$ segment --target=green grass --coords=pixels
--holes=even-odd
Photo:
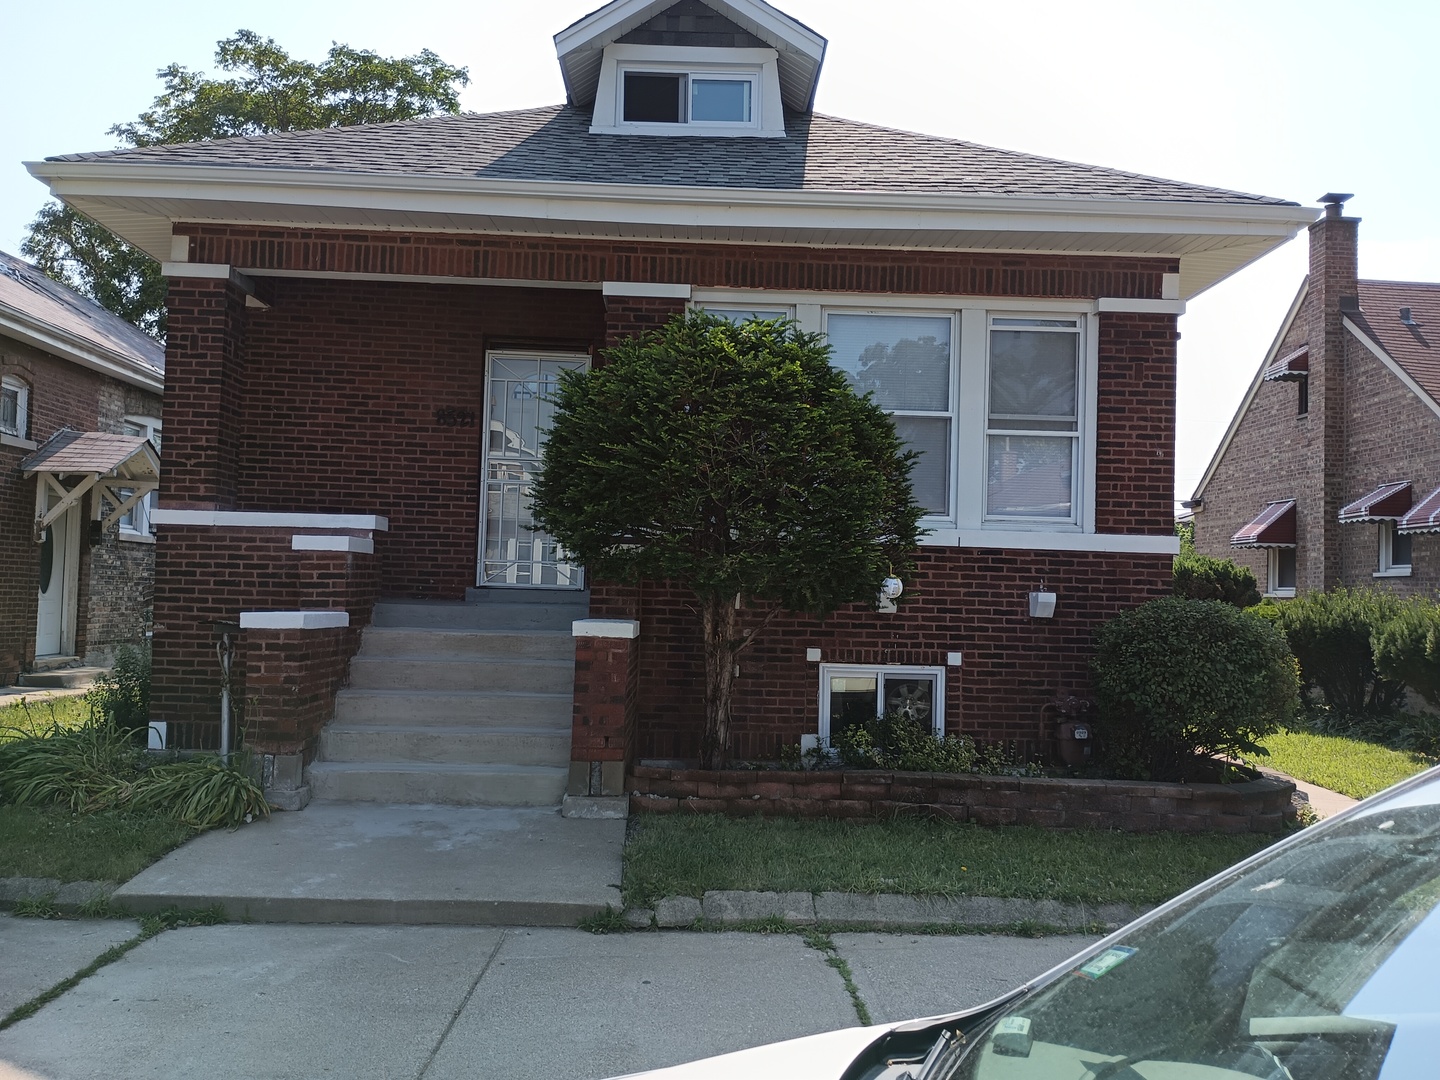
[[[1061,832],[1029,827],[988,828],[914,819],[850,821],[729,818],[713,815],[647,815],[633,819],[625,854],[623,893],[627,906],[648,906],[665,895],[701,896],[706,890],[840,891],[928,896],[984,896],[1058,900],[1066,902],[1152,904],[1165,900],[1271,843],[1274,838],[1251,836],[1144,834],[1092,831]]]
[[[1245,759],[1248,764],[1270,768],[1304,781],[1359,799],[1372,795],[1435,764],[1435,760],[1414,752],[1396,750],[1374,743],[1348,737],[1288,731],[1264,738],[1260,744],[1269,752],[1269,756],[1247,755]]]
[[[80,726],[90,717],[90,708],[84,695],[75,694],[63,697],[43,698],[28,698],[22,697],[0,707],[0,741],[26,736],[43,735],[56,725],[67,729]]]
[[[76,814],[61,806],[41,807],[0,806],[0,877],[18,876],[52,878],[62,881],[91,880],[123,882],[195,834],[195,830],[158,813],[144,812]]]

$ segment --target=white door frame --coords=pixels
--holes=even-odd
[[[55,653],[39,653],[40,625],[40,613],[37,605],[35,637],[37,656],[75,656],[78,607],[78,591],[81,520],[79,505],[71,507],[56,520],[64,523],[63,546],[56,548],[55,557],[61,561],[61,586],[59,650]]]
[[[535,578],[542,575],[546,563],[542,560],[532,560],[529,581],[520,581],[518,570],[525,563],[518,559],[518,543],[508,581],[486,580],[487,525],[489,500],[491,431],[490,426],[491,388],[494,360],[510,358],[528,361],[554,360],[579,363],[588,368],[591,360],[589,354],[565,351],[532,349],[491,349],[485,353],[484,402],[481,411],[482,438],[479,483],[479,520],[477,558],[477,587],[546,589],[575,592],[584,588],[584,568],[560,572],[560,577],[569,579],[551,583],[535,583]]]

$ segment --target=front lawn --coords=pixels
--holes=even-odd
[[[123,882],[195,834],[195,830],[157,812],[74,813],[60,805],[41,807],[0,805],[0,877],[17,876],[51,878],[62,881],[91,880]]]
[[[738,819],[715,815],[643,815],[632,819],[624,860],[623,892],[627,906],[648,906],[667,894],[699,897],[707,890],[839,891],[927,896],[981,896],[1142,905],[1162,902],[1273,842],[1275,837],[1058,831],[1022,826],[995,828],[913,819],[878,821],[797,820],[759,817]]]
[[[67,729],[81,726],[90,716],[90,706],[84,695],[76,694],[60,697],[20,697],[0,706],[0,741],[27,736],[42,735],[56,726]]]
[[[1260,743],[1269,752],[1269,756],[1247,755],[1243,759],[1250,765],[1270,768],[1303,781],[1336,791],[1355,799],[1363,799],[1436,764],[1436,760],[1415,752],[1395,750],[1375,743],[1349,737],[1287,731],[1264,738]]]

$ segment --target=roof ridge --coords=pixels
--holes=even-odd
[[[1370,285],[1397,286],[1411,288],[1440,289],[1440,282],[1430,282],[1389,279],[1358,279],[1358,285]]]

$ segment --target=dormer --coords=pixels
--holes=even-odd
[[[826,45],[824,38],[760,0],[616,0],[557,34],[555,41],[570,104],[593,109],[591,133],[669,136],[784,137],[785,111],[810,112]]]

